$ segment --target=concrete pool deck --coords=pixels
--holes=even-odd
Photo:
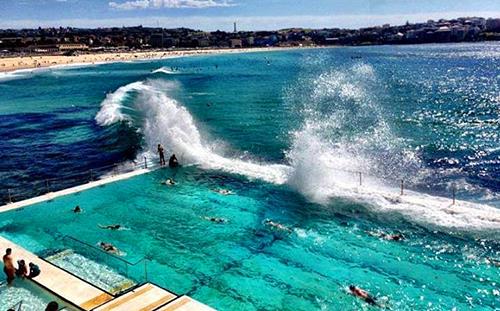
[[[27,264],[32,262],[39,266],[42,274],[32,279],[35,283],[48,290],[76,306],[84,310],[90,310],[114,298],[113,296],[61,269],[45,261],[37,256],[14,243],[0,236],[0,249],[3,253],[5,249],[12,248],[12,256],[15,262],[23,258]]]
[[[189,310],[194,311],[212,311],[215,310],[187,296],[179,296],[154,284],[148,282],[122,295],[114,296],[85,281],[37,256],[5,238],[0,235],[0,249],[2,253],[8,248],[12,248],[12,256],[15,262],[23,258],[27,264],[31,262],[34,263],[40,267],[41,274],[32,279],[34,283],[49,291],[82,310],[89,311],[93,310],[98,311],[136,311],[173,310],[185,311]]]

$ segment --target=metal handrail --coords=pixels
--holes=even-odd
[[[79,172],[66,175],[59,177],[48,178],[30,183],[32,191],[15,191],[18,189],[7,189],[7,193],[2,200],[10,203],[17,201],[21,198],[28,198],[48,193],[56,190],[61,190],[65,188],[72,182],[75,184],[81,184],[78,182],[90,182],[96,180],[98,176],[102,176],[107,174],[111,174],[115,175],[119,173],[134,171],[138,169],[155,169],[160,165],[144,156],[144,161],[140,160],[132,164],[126,165],[118,172],[116,171],[120,164],[116,163],[91,169],[85,172]],[[366,173],[359,170],[335,169],[335,171],[347,173],[355,175],[356,183],[362,187],[365,182],[366,177],[379,178],[378,176]],[[403,196],[410,183],[404,178],[389,179],[399,184],[399,194]],[[451,189],[451,193],[450,197],[454,205],[458,190],[455,184]],[[62,180],[66,181],[64,187],[54,187],[53,183]],[[493,178],[487,180],[500,182],[500,180]],[[388,180],[386,177],[382,179]],[[112,167],[114,169],[109,171]]]
[[[32,190],[30,191],[19,191],[15,188],[8,188],[6,196],[1,200],[8,203],[34,197],[55,191],[65,189],[67,185],[73,183],[78,184],[82,184],[87,182],[91,182],[98,179],[97,177],[109,174],[115,175],[121,173],[130,172],[141,169],[154,169],[158,167],[156,163],[144,157],[144,161],[139,161],[126,165],[119,169],[117,168],[123,163],[116,163],[90,169],[85,172],[78,172],[65,175],[58,177],[47,178],[29,183]],[[57,181],[65,181],[65,187],[54,187],[53,183]],[[111,167],[114,169],[110,171]]]
[[[22,309],[23,300],[22,300],[18,302],[6,310],[10,310],[11,309],[16,311],[20,311],[22,310],[21,307]]]

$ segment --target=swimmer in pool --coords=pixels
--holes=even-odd
[[[81,213],[82,211],[82,210],[78,204],[72,211],[75,213]]]
[[[123,229],[123,226],[119,224],[113,224],[111,225],[105,225],[107,226],[100,225],[98,226],[102,229],[115,230],[117,230]]]
[[[264,222],[264,224],[274,229],[276,229],[280,231],[289,232],[293,231],[288,227],[279,223],[273,221],[269,219],[266,219]]]
[[[233,193],[230,190],[226,189],[217,189],[213,191],[216,192],[222,195],[230,195]]]
[[[390,234],[384,232],[376,231],[368,231],[367,233],[372,236],[381,238],[385,240],[392,241],[401,241],[405,239],[404,235],[400,233]]]
[[[405,239],[405,238],[402,233],[398,233],[394,234],[385,234],[381,237],[384,238],[386,240],[397,241],[401,241]]]
[[[176,183],[172,178],[169,178],[165,180],[162,184],[170,186],[173,185],[177,184]]]
[[[500,269],[500,260],[493,259],[489,257],[486,257],[486,259],[488,262],[490,264],[496,267],[499,267]]]
[[[362,289],[353,285],[349,285],[349,292],[353,295],[359,298],[360,298],[369,304],[373,305],[378,306],[377,301],[376,303],[376,298],[370,295],[369,293]]]
[[[204,219],[215,223],[226,223],[227,221],[227,220],[223,218],[213,217],[209,217],[205,216]]]
[[[113,245],[111,243],[101,242],[99,244],[100,248],[109,253],[114,254],[119,254],[119,250]]]

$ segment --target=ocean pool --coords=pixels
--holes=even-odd
[[[8,308],[12,308],[17,311],[37,311],[44,310],[48,303],[54,301],[58,302],[60,309],[58,310],[73,311],[77,311],[79,310],[65,303],[55,296],[36,285],[32,282],[27,280],[17,279],[12,286],[7,286],[2,275],[0,286],[0,305],[4,311]]]
[[[217,171],[204,170],[194,166],[177,170],[163,169],[31,206],[0,214],[0,234],[43,257],[69,248],[86,255],[86,249],[68,241],[70,236],[93,246],[102,241],[112,243],[121,250],[123,259],[133,262],[148,258],[147,279],[179,294],[186,294],[219,310],[347,310],[371,309],[368,305],[348,294],[345,289],[350,284],[356,284],[377,296],[381,304],[395,310],[495,310],[499,308],[499,294],[500,270],[487,258],[498,258],[500,250],[498,241],[429,230],[401,219],[390,223],[376,215],[363,213],[363,204],[337,199],[328,206],[311,203],[285,185],[280,186]],[[406,239],[400,242],[388,241],[369,234],[378,231],[403,233]],[[105,260],[101,255],[96,258],[118,271],[124,271],[120,260]],[[143,281],[143,269],[135,269],[128,275],[137,281]],[[104,230],[99,225],[122,224],[125,230]],[[266,224],[266,219],[282,224],[291,230],[280,230]],[[171,187],[160,183],[171,176],[177,183]],[[80,205],[84,211],[78,215],[71,211],[75,205]],[[222,196],[218,191],[227,188],[232,194]],[[227,221],[220,223],[209,221],[213,216]]]

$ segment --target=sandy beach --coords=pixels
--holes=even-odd
[[[267,48],[250,48],[228,49],[179,50],[177,51],[150,51],[103,53],[88,53],[71,56],[57,55],[47,55],[23,56],[0,58],[0,72],[9,72],[24,69],[32,69],[57,66],[84,64],[90,64],[125,61],[162,59],[166,58],[187,56],[213,54],[270,51],[282,50],[290,48],[265,47]]]

